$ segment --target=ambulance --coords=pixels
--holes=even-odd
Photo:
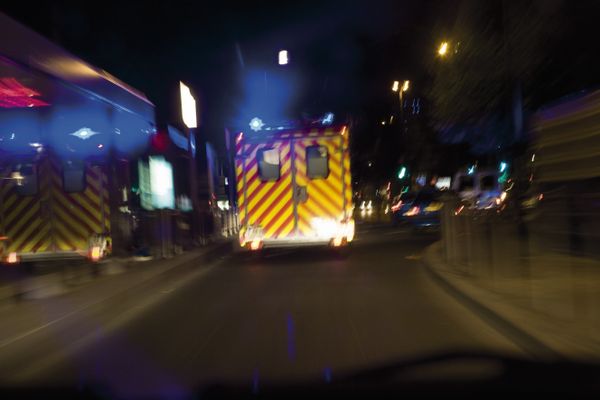
[[[291,247],[307,245],[326,245],[334,247],[343,247],[353,241],[355,231],[352,196],[349,139],[349,130],[347,126],[321,126],[302,129],[279,129],[242,132],[235,135],[235,166],[237,201],[239,224],[239,240],[242,248],[252,250],[273,247]]]
[[[132,228],[129,202],[131,191],[130,172],[136,165],[137,157],[144,152],[155,129],[154,105],[141,93],[107,73],[74,56],[8,17],[0,13],[0,36],[11,40],[0,41],[0,262],[10,264],[70,259],[89,259],[97,262],[117,250],[127,249]]]

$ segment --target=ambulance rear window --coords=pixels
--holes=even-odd
[[[311,146],[306,148],[307,174],[310,179],[325,179],[329,175],[328,160],[328,152],[326,146]]]
[[[83,162],[77,161],[67,161],[63,163],[63,186],[65,192],[70,193],[81,192],[85,190],[85,166]]]
[[[262,181],[277,181],[280,177],[280,158],[278,149],[261,149],[257,151],[257,155],[258,167],[259,175]]]
[[[14,173],[13,171],[14,178],[17,183],[16,188],[18,194],[22,196],[33,196],[37,194],[38,190],[38,181],[37,170],[34,164],[21,164],[16,167]]]

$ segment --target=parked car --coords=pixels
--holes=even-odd
[[[417,192],[406,192],[398,195],[393,198],[391,206],[391,210],[392,216],[391,220],[393,225],[398,225],[406,223],[406,218],[403,214],[409,210],[415,198],[416,198]]]
[[[415,229],[428,228],[437,228],[440,224],[440,211],[443,205],[440,199],[441,192],[434,187],[425,187],[419,191],[407,207],[405,207],[401,213],[403,220]]]

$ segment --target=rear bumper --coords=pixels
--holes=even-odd
[[[311,238],[291,238],[287,239],[272,239],[263,241],[263,248],[281,248],[319,246],[327,246],[331,244],[332,239],[318,238],[313,239]]]
[[[49,261],[72,260],[83,260],[87,258],[87,254],[82,252],[72,251],[64,251],[62,252],[51,252],[29,253],[17,253],[17,255],[19,262]]]

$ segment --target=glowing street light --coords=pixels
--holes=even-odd
[[[289,61],[288,55],[288,51],[286,50],[280,50],[278,54],[278,61],[279,65],[287,65]]]
[[[448,50],[448,42],[445,41],[441,43],[438,49],[438,53],[440,56],[444,56],[447,54]]]
[[[405,92],[408,90],[409,86],[409,81],[407,80],[405,80],[402,87],[402,91]]]
[[[401,89],[400,86],[400,82],[398,81],[394,81],[393,83],[392,90],[395,92],[399,92],[400,108],[401,109],[400,116],[401,123],[405,122],[404,121],[403,114],[403,92],[406,92],[409,88],[410,84],[410,80],[404,80]]]

